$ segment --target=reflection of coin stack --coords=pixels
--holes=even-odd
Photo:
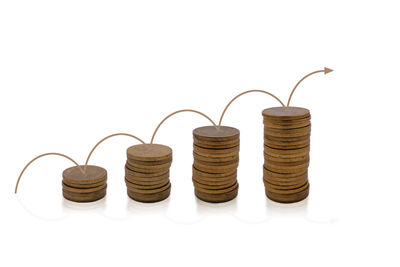
[[[193,131],[194,143],[194,149],[193,153],[194,157],[193,172],[193,182],[195,189],[195,195],[201,200],[209,202],[225,202],[234,199],[237,195],[238,191],[237,174],[237,169],[239,161],[239,130],[231,127],[222,126],[218,129],[213,126],[199,127]]]
[[[145,202],[156,202],[166,199],[170,194],[171,185],[169,178],[169,171],[172,161],[172,150],[167,146],[156,144],[140,144],[128,148],[127,153],[127,161],[125,167],[125,179],[127,188],[128,196],[136,201]]]
[[[63,186],[63,196],[67,199],[76,202],[90,202],[98,200],[102,198],[106,195],[107,182],[107,171],[101,167],[89,165],[88,166],[72,167],[64,170],[63,175],[62,188]]]
[[[267,197],[277,202],[288,203],[296,202],[304,199],[308,196],[309,190],[308,173],[311,125],[310,120],[311,117],[308,109],[293,107],[277,107],[266,109],[262,112],[264,119],[264,182]]]

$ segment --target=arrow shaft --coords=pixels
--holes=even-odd
[[[203,113],[195,110],[189,109],[182,109],[184,110],[179,110],[172,113],[167,116],[159,123],[152,136],[150,144],[153,144],[154,139],[156,134],[163,123],[169,118],[176,114],[184,112],[192,112],[200,115],[204,117],[210,121],[213,125],[213,126],[217,128],[217,126],[212,119]]]
[[[22,176],[26,170],[32,163],[40,158],[47,156],[53,155],[58,156],[64,157],[72,162],[79,168],[82,173],[84,173],[84,171],[78,163],[74,160],[68,156],[60,153],[46,153],[38,156],[33,159],[24,167],[19,176],[15,187],[15,194],[17,193],[19,184]]]
[[[84,170],[86,171],[87,166],[90,159],[93,153],[98,146],[103,142],[110,138],[117,136],[126,136],[131,137],[135,139],[144,144],[146,143],[139,138],[133,135],[125,133],[117,133],[108,136],[99,141],[93,148],[90,152],[85,163]]]
[[[318,73],[325,72],[325,70],[317,70],[319,71],[315,71],[310,73],[306,75],[301,79],[300,79],[294,87],[293,90],[292,90],[287,103],[287,107],[289,107],[290,103],[291,100],[294,93],[296,89],[304,80],[313,75]]]
[[[273,94],[269,92],[262,90],[255,89],[253,90],[249,90],[241,93],[234,97],[227,105],[223,111],[220,118],[218,127],[220,127],[224,116],[226,112],[229,107],[235,100],[243,95],[250,93],[256,92],[263,93],[264,93],[271,96],[277,100],[283,107],[285,106],[283,102],[277,97]]]

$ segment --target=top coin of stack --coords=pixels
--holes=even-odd
[[[62,188],[63,186],[63,197],[71,201],[78,202],[90,202],[98,200],[102,198],[106,195],[107,182],[107,171],[103,168],[96,166],[89,165],[85,166],[75,166],[64,170],[63,175]]]
[[[309,191],[308,174],[311,125],[310,120],[311,118],[309,110],[304,108],[292,107],[277,107],[266,109],[262,113],[264,120],[264,183],[267,197],[277,202],[288,203],[296,202],[305,199],[308,195]]]
[[[172,150],[170,147],[158,144],[139,144],[131,147],[127,149],[127,161],[125,167],[125,180],[127,187],[128,196],[136,201],[145,202],[156,202],[166,199],[170,194],[171,186],[169,178],[169,171],[172,161]]]
[[[239,161],[239,130],[231,127],[223,126],[217,128],[212,126],[196,128],[193,132],[194,144],[194,149],[193,153],[194,159],[192,180],[195,188],[195,195],[200,199],[204,201],[217,203],[218,202],[225,202],[234,199],[237,195],[238,191],[237,174],[237,169]]]

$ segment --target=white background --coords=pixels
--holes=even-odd
[[[95,1],[12,1],[0,1],[0,105],[1,127],[0,154],[1,169],[0,190],[1,223],[0,234],[1,266],[168,266],[278,266],[399,265],[399,196],[399,102],[400,21],[398,1]],[[295,94],[291,104],[310,109],[312,116],[312,139],[310,175],[311,192],[307,200],[296,204],[282,205],[266,200],[262,181],[263,143],[262,109],[278,105],[276,101],[264,94],[250,94],[238,99],[228,111],[223,124],[236,127],[242,132],[239,173],[239,198],[226,204],[212,205],[196,200],[191,179],[192,149],[192,129],[209,123],[197,114],[180,114],[164,123],[154,142],[170,146],[175,154],[171,171],[172,193],[168,200],[155,204],[140,204],[127,198],[124,180],[125,149],[137,142],[127,137],[117,137],[104,143],[93,155],[91,163],[105,167],[109,174],[107,198],[94,204],[76,204],[63,200],[61,192],[61,173],[71,163],[62,158],[48,157],[35,162],[22,177],[18,195],[13,194],[16,180],[23,166],[36,155],[47,152],[63,152],[83,164],[92,146],[104,136],[118,132],[128,132],[149,141],[154,129],[163,117],[178,109],[188,108],[200,110],[217,121],[224,107],[231,98],[244,90],[257,89],[269,90],[285,101],[296,82],[306,74],[325,66],[336,70],[328,75],[316,74],[302,83]]]

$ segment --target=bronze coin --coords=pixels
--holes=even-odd
[[[126,179],[130,180],[134,183],[133,181],[142,182],[151,182],[164,180],[169,178],[169,171],[161,175],[148,177],[144,177],[138,176],[126,170],[125,173],[125,175]]]
[[[202,143],[212,145],[227,145],[236,144],[240,142],[240,140],[239,138],[231,140],[222,141],[218,140],[206,140],[198,139],[195,137],[193,137],[193,140],[195,144],[198,143]]]
[[[165,190],[171,186],[170,182],[167,183],[167,184],[159,188],[155,189],[145,190],[132,187],[129,187],[129,189],[132,193],[133,192],[141,194],[150,194],[157,193],[161,192]]]
[[[125,180],[127,188],[131,190],[131,188],[143,190],[148,190],[157,189],[162,187],[166,185],[170,182],[169,179],[162,180],[160,183],[150,185],[148,184],[141,184],[133,183],[126,179]]]
[[[308,154],[310,152],[310,148],[309,146],[307,147],[296,149],[276,149],[266,146],[264,146],[264,152],[270,155],[276,155],[276,157],[296,157],[300,155]]]
[[[269,146],[267,147],[273,148],[279,150],[292,150],[304,148],[310,146],[310,142],[302,142],[296,143],[290,142],[286,143],[269,141],[270,140],[264,140],[264,146]]]
[[[63,190],[63,195],[65,199],[75,202],[91,202],[99,200],[103,198],[106,194],[106,188],[90,193],[76,193],[65,190]]]
[[[292,120],[305,118],[310,116],[310,113],[308,109],[297,107],[272,107],[274,108],[270,108],[263,110],[262,115],[267,118],[279,119],[284,120]]]
[[[304,164],[308,164],[309,163],[309,159],[307,158],[301,161],[287,162],[277,162],[270,160],[264,160],[264,165],[268,166],[270,165],[276,167],[296,167]]]
[[[202,148],[213,149],[224,149],[236,147],[240,145],[240,141],[239,140],[231,142],[208,142],[204,141],[194,140],[194,145],[195,145]]]
[[[130,183],[143,185],[144,186],[150,186],[157,185],[166,181],[169,181],[169,177],[158,179],[160,180],[138,180],[134,178],[126,176],[125,179],[125,180],[130,182]]]
[[[281,133],[273,132],[264,129],[264,137],[269,137],[274,138],[272,137],[281,138],[305,138],[310,137],[310,132],[308,131],[309,132],[303,131],[305,132],[299,132],[295,133],[289,132]]]
[[[158,161],[141,161],[135,160],[128,158],[128,161],[133,165],[148,166],[160,165],[173,162],[172,161],[172,158],[173,157]]]
[[[221,173],[219,174],[230,172],[233,170],[236,170],[238,166],[238,163],[230,164],[231,165],[217,166],[205,165],[200,163],[197,161],[195,161],[193,165],[194,165],[194,167],[200,171],[208,173],[214,173],[212,174]]]
[[[208,162],[200,160],[196,160],[196,158],[194,161],[199,164],[207,166],[226,166],[231,165],[238,164],[239,160],[239,158],[237,158],[237,159],[225,162]]]
[[[68,168],[69,169],[64,170],[62,176],[63,176],[63,180],[65,184],[79,184],[77,185],[83,184],[87,185],[91,184],[95,184],[101,182],[105,182],[107,179],[107,172],[104,168],[92,165],[87,165],[86,167],[82,165],[81,164],[80,168],[76,166]],[[82,168],[84,172],[81,171]]]
[[[310,136],[312,135],[308,135],[299,137],[280,137],[264,135],[264,139],[267,139],[271,141],[286,142],[297,142],[306,141],[310,141]]]
[[[237,197],[238,191],[238,187],[234,187],[232,190],[224,193],[217,194],[213,194],[205,193],[196,189],[195,188],[195,193],[196,197],[203,201],[213,203],[219,203],[226,202],[232,200]]]
[[[169,159],[173,160],[172,159],[172,149],[169,147],[164,145],[158,144],[138,144],[140,145],[135,145],[128,148],[127,151],[127,157],[132,160],[143,161],[161,161]]]
[[[267,191],[273,193],[284,195],[297,193],[302,191],[309,186],[308,180],[303,186],[299,187],[300,188],[286,190],[276,189],[269,187],[266,188]]]
[[[206,141],[226,141],[235,140],[239,139],[240,131],[237,129],[232,127],[224,126],[217,127],[211,126],[203,126],[205,127],[200,127],[193,130],[193,135],[196,139]]]
[[[68,186],[76,188],[96,188],[105,184],[106,182],[107,181],[102,181],[97,183],[91,184],[80,184],[68,183],[70,184],[65,183],[64,179],[62,183]]]
[[[268,191],[269,189],[282,190],[292,190],[303,187],[309,181],[305,180],[301,181],[300,183],[288,185],[276,185],[268,182],[267,180],[263,179],[264,185]]]
[[[132,170],[130,166],[126,164],[125,167],[125,173],[129,175],[130,176],[146,178],[156,177],[159,176],[164,175],[167,173],[169,173],[169,169],[163,170],[157,171],[159,172],[150,173],[146,173],[138,172],[134,170]]]
[[[67,185],[64,183],[62,183],[62,186],[63,190],[64,190],[75,193],[90,193],[98,191],[103,189],[107,187],[107,184],[105,183],[100,186],[92,188],[79,188],[71,187]]]
[[[271,192],[267,190],[265,190],[267,197],[273,201],[283,203],[291,203],[298,202],[305,199],[308,196],[309,192],[309,186],[307,186],[303,191],[291,194],[279,194]]]
[[[289,158],[281,158],[269,155],[264,153],[264,158],[265,160],[269,160],[275,162],[284,162],[282,163],[289,162],[300,162],[305,160],[309,160],[309,154],[303,155],[297,157]]]
[[[309,169],[305,169],[298,172],[288,173],[279,173],[271,171],[265,168],[265,165],[263,168],[263,174],[269,177],[280,179],[285,179],[297,177],[304,175],[307,171]]]
[[[263,123],[265,124],[269,124],[273,125],[291,127],[289,126],[296,125],[310,123],[311,121],[311,116],[309,116],[299,119],[287,119],[289,120],[284,119],[268,117],[263,116]]]
[[[164,173],[169,170],[169,166],[168,168],[158,169],[144,168],[140,168],[132,166],[129,162],[126,162],[126,168],[127,168],[132,171],[139,173],[149,174],[153,174],[153,176],[156,176],[156,174],[163,173]]]
[[[237,183],[237,182],[238,181],[234,180],[229,183],[220,185],[212,185],[200,183],[198,182],[194,179],[192,179],[193,183],[195,187],[195,188],[199,188],[211,190],[218,190],[225,189],[231,187]]]
[[[237,171],[235,170],[236,171],[232,173],[218,174],[212,174],[203,172],[196,170],[197,171],[193,171],[192,177],[196,177],[196,179],[200,179],[204,181],[217,181],[221,182],[230,180],[238,178],[237,177]]]
[[[216,179],[217,178],[221,178],[237,174],[237,168],[228,170],[226,172],[222,173],[213,173],[202,171],[198,169],[193,165],[192,167],[193,175],[196,175],[200,177]]]
[[[288,135],[293,134],[303,134],[310,133],[311,131],[311,124],[309,125],[304,127],[291,129],[277,129],[271,128],[264,126],[265,134],[272,133],[268,135],[274,136],[279,136],[275,134],[284,134]]]
[[[132,191],[128,189],[127,192],[129,197],[134,200],[140,202],[149,203],[158,202],[164,200],[169,197],[171,189],[171,186],[168,187],[168,188],[163,191],[156,193],[148,193],[142,194],[144,193],[139,193]]]
[[[308,167],[309,163],[305,163],[300,165],[294,166],[278,166],[268,165],[264,165],[265,168],[273,172],[279,173],[282,174],[288,174],[299,173],[303,172],[308,169]]]
[[[202,184],[213,185],[224,185],[229,184],[234,181],[237,181],[237,176],[235,175],[230,176],[222,178],[214,178],[216,179],[210,178],[206,178],[197,176],[193,174],[192,177],[195,181]]]
[[[194,161],[195,160],[197,160],[205,162],[217,162],[215,163],[221,162],[225,162],[238,161],[239,159],[239,155],[237,154],[233,156],[221,157],[212,157],[200,155],[196,154],[198,153],[193,152]]]
[[[241,146],[236,146],[231,148],[213,149],[204,148],[197,146],[194,143],[193,147],[193,151],[198,154],[201,155],[209,156],[209,155],[213,157],[217,157],[221,155],[223,157],[226,155],[234,155],[239,153],[240,147]]]
[[[285,121],[277,122],[271,122],[270,120],[266,120],[264,119],[263,123],[265,127],[273,129],[293,129],[305,127],[310,125],[311,123],[309,119],[308,120],[300,121],[295,121],[283,122]]]
[[[265,180],[269,182],[270,183],[277,185],[291,185],[300,183],[303,181],[308,179],[308,172],[301,174],[296,174],[296,176],[290,177],[277,177],[269,175],[264,173],[263,178]]]
[[[281,178],[271,177],[267,175],[264,175],[263,177],[263,181],[274,185],[283,186],[295,186],[293,185],[301,184],[308,180],[308,176],[306,173],[305,175],[301,175],[297,177],[287,178]]]
[[[234,185],[228,188],[222,189],[213,189],[213,190],[201,188],[200,187],[196,187],[195,189],[200,192],[208,194],[222,194],[230,191],[233,190],[238,187],[238,183],[236,182]]]
[[[135,162],[133,162],[128,159],[127,162],[128,165],[135,168],[139,169],[152,170],[156,171],[169,169],[171,166],[172,162],[170,161],[166,163],[155,165],[142,165]]]

